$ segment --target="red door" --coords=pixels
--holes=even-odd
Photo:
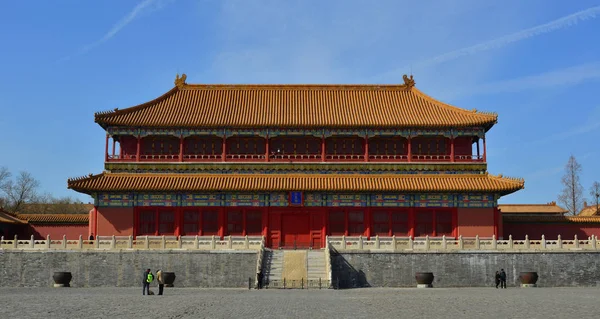
[[[311,246],[310,225],[310,215],[306,213],[295,213],[291,214],[282,214],[282,221],[281,247],[286,248],[307,248]]]

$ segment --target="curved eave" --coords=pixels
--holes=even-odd
[[[497,121],[497,114],[465,110],[437,100],[415,88],[402,85],[185,85],[181,88],[175,87],[156,99],[136,106],[95,114],[95,121],[105,129],[110,126],[131,127],[166,128],[174,127],[183,128],[273,128],[328,128],[332,129],[355,128],[444,128],[483,127],[487,132]],[[210,114],[210,108],[202,109],[196,105],[200,101],[204,101],[219,110],[231,105],[235,105],[237,117],[231,116],[232,112],[217,111]],[[280,116],[281,109],[280,105],[292,105],[289,113]],[[166,113],[179,117],[165,120]],[[338,108],[340,101],[345,101],[344,108]],[[393,92],[409,92],[408,96]],[[256,114],[271,114],[270,117],[262,116]],[[309,116],[321,112],[322,116]],[[250,101],[244,105],[238,101]],[[183,110],[172,110],[178,106]],[[192,92],[206,92],[201,95]],[[195,115],[181,115],[196,112]],[[372,92],[382,92],[382,94],[372,94]],[[353,115],[346,118],[340,115]],[[153,111],[152,107],[159,108]]]
[[[410,175],[386,174],[232,174],[182,174],[122,173],[102,173],[102,174],[68,180],[68,188],[84,193],[90,194],[96,192],[142,192],[165,191],[185,191],[189,192],[202,191],[208,192],[231,191],[262,192],[285,191],[310,191],[317,192],[321,191],[348,192],[411,192],[415,193],[438,192],[444,193],[463,192],[490,193],[505,195],[519,190],[524,187],[524,181],[520,179],[507,178],[498,176],[469,174]]]
[[[520,223],[553,223],[586,224],[600,224],[600,216],[585,216],[583,217],[577,216],[520,216],[511,216],[503,216],[503,222]]]
[[[19,214],[18,217],[23,220],[31,224],[49,225],[56,224],[66,224],[87,225],[89,222],[89,214]]]

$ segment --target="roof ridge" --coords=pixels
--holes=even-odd
[[[434,98],[420,90],[415,87],[416,88],[413,88],[414,93],[420,95],[420,96],[433,102],[433,103],[437,103],[444,107],[463,112],[468,114],[470,113],[474,113],[488,117],[494,117],[497,123],[497,120],[498,114],[495,112],[478,111],[477,109],[468,110],[464,108],[458,107]]]

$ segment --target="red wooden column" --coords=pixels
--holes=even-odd
[[[453,135],[450,140],[451,158],[451,162],[455,162],[455,139]]]
[[[458,238],[459,233],[458,222],[458,218],[457,213],[458,215],[458,209],[454,207],[452,215],[453,231],[453,236],[456,238]]]
[[[137,142],[136,157],[136,162],[139,162],[140,160],[141,142],[141,138],[138,134],[137,138]]]
[[[365,148],[364,157],[365,155],[364,161],[367,162],[369,161],[369,150],[368,133],[365,137],[365,143],[364,141]]]
[[[265,161],[268,162],[269,162],[270,142],[269,144],[269,136],[267,133],[266,137],[265,146]]]
[[[497,241],[499,238],[498,230],[499,220],[499,215],[498,208],[496,207],[494,207],[493,217],[494,219],[494,234]]]
[[[109,134],[106,134],[105,152],[105,162],[109,161],[108,160],[108,151],[109,145],[108,147],[109,138]]]
[[[114,137],[113,136],[112,151],[112,157],[114,160],[115,156],[115,153],[116,141]]]
[[[411,162],[412,160],[412,148],[411,137],[409,136],[407,140],[408,142],[408,152],[407,154],[408,158],[408,162]]]
[[[269,211],[269,207],[264,207],[262,211],[262,235],[265,239],[266,242],[268,239],[269,230],[268,227]]]
[[[349,213],[347,209],[345,211],[344,209],[345,223],[345,228],[344,235],[347,236],[349,235]]]
[[[180,146],[179,153],[179,162],[183,162],[183,156],[184,140],[183,135],[180,135],[180,139],[179,148]]]
[[[371,235],[371,211],[369,207],[367,207],[364,214],[365,233],[365,236],[368,238],[366,239],[370,239]]]
[[[432,217],[432,236],[435,237],[437,236],[436,221],[437,213],[436,215],[436,210],[433,210]]]
[[[138,235],[139,223],[139,218],[138,207],[134,207],[133,214],[134,212],[134,224],[132,233],[133,237],[134,241],[135,240],[137,235]],[[97,224],[97,221],[96,222]]]
[[[414,207],[410,207],[409,210],[409,219],[408,217],[409,225],[409,237],[414,238],[415,236],[415,209]]]
[[[318,213],[321,215],[322,223],[322,231],[321,229],[322,237],[322,247],[326,247],[327,227],[328,216],[327,212],[328,212],[326,208],[324,208]]]
[[[219,210],[218,221],[219,225],[218,236],[222,239],[224,236],[226,226],[227,228],[226,221],[226,212],[225,207],[221,207]]]
[[[487,154],[486,147],[486,139],[487,138],[483,137],[483,162],[486,162],[486,152]]]
[[[174,235],[176,236],[180,236],[181,234],[181,224],[183,219],[182,216],[182,209],[181,207],[177,207],[175,210],[175,221],[174,219],[175,224]]]
[[[321,154],[321,158],[322,162],[325,162],[326,160],[326,142],[324,134],[322,137]]]
[[[225,135],[223,136],[222,147],[222,162],[225,162],[226,160],[226,147],[227,145],[226,140],[227,136]]]
[[[480,148],[479,143],[479,139],[478,137],[476,146],[477,154],[477,159],[481,158],[480,157]]]

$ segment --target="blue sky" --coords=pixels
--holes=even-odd
[[[600,101],[597,94],[600,87],[600,1],[507,0],[502,2],[474,0],[389,1],[319,0],[116,0],[94,1],[68,0],[0,1],[0,127],[5,134],[0,143],[0,166],[6,166],[14,173],[23,170],[30,171],[41,183],[41,190],[59,196],[72,196],[88,202],[89,197],[66,189],[67,178],[103,171],[104,131],[92,121],[94,112],[135,105],[157,97],[172,88],[176,72],[186,72],[189,83],[402,83],[402,74],[412,72],[419,89],[436,98],[463,108],[498,112],[499,122],[488,134],[489,173],[526,178],[526,189],[502,198],[502,203],[543,203],[555,200],[561,188],[560,179],[569,156],[573,153],[583,166],[582,184],[587,191],[593,180],[599,180]]]

